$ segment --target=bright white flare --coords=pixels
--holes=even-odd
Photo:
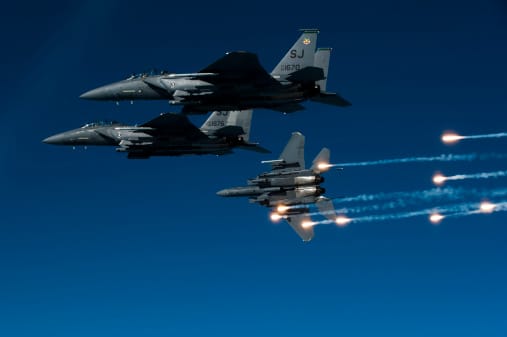
[[[317,164],[317,168],[321,171],[323,171],[327,170],[334,165],[331,164],[322,162],[322,163]]]
[[[496,138],[500,138],[507,137],[507,132],[503,132],[501,133],[497,133],[487,134],[477,135],[463,136],[453,133],[445,133],[442,137],[442,141],[445,143],[452,143],[456,142],[460,140],[469,139],[479,139]]]
[[[434,175],[432,181],[433,179],[433,183],[440,186],[441,185],[446,181],[446,177],[439,173],[438,173]]]
[[[288,206],[283,205],[279,205],[277,208],[277,212],[282,214],[286,212],[289,208]]]
[[[485,201],[480,204],[480,212],[485,213],[491,213],[495,210],[496,206],[496,205],[490,202],[486,201]]]
[[[436,224],[440,223],[444,218],[445,216],[442,215],[438,213],[434,213],[430,215],[429,219],[431,223]]]
[[[423,209],[398,213],[392,213],[371,215],[367,215],[362,217],[355,217],[350,220],[355,223],[372,222],[376,222],[392,220],[397,220],[411,218],[421,216],[429,216],[429,220],[434,224],[437,224],[445,218],[457,218],[484,213],[481,209],[481,204],[475,202],[470,203],[465,203],[443,206],[445,207]],[[484,206],[490,213],[497,212],[507,212],[507,201],[501,201],[491,206]],[[330,220],[328,219],[304,225],[302,227],[329,224],[336,224],[336,220]]]
[[[438,185],[442,184],[446,181],[464,180],[471,179],[485,179],[494,178],[507,177],[507,171],[498,171],[496,172],[487,172],[468,174],[462,174],[450,176],[444,176],[440,174],[436,174],[433,178],[433,182]]]
[[[302,227],[305,228],[309,228],[317,224],[316,222],[308,221],[303,221],[301,224]]]
[[[272,222],[277,222],[281,220],[282,218],[283,217],[279,214],[275,212],[273,212],[270,214],[270,218]]]
[[[343,227],[350,223],[353,220],[344,216],[337,216],[335,220],[335,221],[338,226]]]
[[[462,136],[454,133],[444,133],[441,138],[444,143],[448,143],[448,144],[457,142],[465,137]]]

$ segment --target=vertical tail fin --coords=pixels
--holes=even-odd
[[[326,90],[327,80],[329,67],[330,57],[331,52],[332,48],[318,48],[315,54],[314,65],[315,67],[324,69],[323,70],[325,79],[318,81],[317,84],[319,85],[321,92],[325,92]]]
[[[283,58],[273,70],[271,75],[276,78],[281,78],[285,77],[291,73],[302,69],[309,66],[314,66],[314,59],[317,40],[317,36],[320,30],[314,29],[302,29],[302,34],[292,47],[287,52]]]
[[[305,136],[298,132],[293,132],[291,137],[289,141],[281,154],[279,159],[284,161],[286,165],[294,164],[298,164],[301,169],[305,169],[304,150],[305,140]]]
[[[226,127],[240,127],[243,131],[243,135],[242,137],[245,142],[248,142],[250,135],[251,126],[251,122],[253,110],[249,109],[249,110],[220,111],[214,111],[210,116],[204,123],[201,128],[202,132],[209,136],[215,134],[217,131]]]
[[[320,198],[316,203],[316,205],[320,213],[328,219],[332,221],[336,221],[336,212],[333,204],[331,200],[327,198]]]

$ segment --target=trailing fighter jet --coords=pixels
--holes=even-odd
[[[302,30],[302,34],[270,74],[260,65],[257,55],[249,52],[230,52],[210,65],[196,73],[170,73],[164,71],[133,75],[125,80],[106,85],[89,91],[81,95],[83,99],[120,101],[121,100],[150,100],[163,99],[172,104],[183,106],[182,112],[188,114],[201,114],[215,110],[241,110],[255,108],[265,108],[287,113],[305,109],[300,103],[308,99],[327,104],[343,107],[351,104],[337,94],[326,91],[326,81],[329,64],[330,49],[316,49],[318,29]]]
[[[150,121],[139,126],[130,126],[115,122],[100,122],[87,124],[80,128],[55,135],[44,139],[44,143],[59,145],[85,146],[92,145],[102,145],[117,146],[116,151],[121,152],[127,152],[130,159],[146,159],[152,156],[173,156],[193,154],[201,155],[206,154],[222,155],[232,153],[232,149],[236,147],[263,153],[271,152],[256,144],[248,142],[250,133],[252,110],[244,111],[214,111],[200,129],[190,123],[187,117],[181,114],[167,113],[161,115]]]
[[[332,201],[323,196],[326,190],[319,185],[325,180],[321,174],[329,168],[329,161],[330,153],[327,148],[323,148],[313,161],[312,168],[305,169],[304,152],[305,137],[300,132],[294,132],[278,160],[262,161],[272,165],[272,170],[261,174],[254,178],[248,180],[248,186],[220,190],[217,195],[225,197],[249,197],[250,202],[255,203],[272,208],[271,219],[276,220],[284,218],[304,241],[310,241],[314,235],[310,214],[309,204],[315,204],[320,213],[332,221],[337,220]]]

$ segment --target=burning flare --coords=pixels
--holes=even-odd
[[[480,205],[480,212],[485,213],[491,213],[495,210],[496,206],[496,205],[492,203],[487,201],[483,201]]]
[[[438,224],[439,223],[443,220],[445,216],[442,215],[438,213],[432,213],[429,218],[430,222],[434,224]]]
[[[329,168],[333,167],[333,165],[328,163],[322,162],[318,164],[317,167],[320,171],[324,171],[329,169]]]
[[[349,224],[349,223],[353,220],[345,216],[337,216],[335,220],[336,224],[340,227],[343,227]]]
[[[309,221],[305,221],[301,223],[301,226],[304,228],[309,228],[317,224],[316,222]]]
[[[443,183],[447,180],[445,176],[440,173],[436,173],[433,177],[432,180],[434,184],[439,186],[445,184]]]
[[[288,209],[289,211],[289,207],[284,205],[280,205],[278,206],[277,207],[277,213],[282,214],[286,212]]]
[[[455,143],[462,139],[466,138],[465,137],[454,133],[444,133],[441,138],[443,143],[450,144]]]
[[[270,218],[272,222],[279,222],[283,217],[283,216],[275,212],[273,212],[270,214]]]

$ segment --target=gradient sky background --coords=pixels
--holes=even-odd
[[[436,227],[423,218],[354,224],[344,228],[317,226],[315,240],[305,245],[285,223],[271,224],[267,209],[248,203],[246,199],[217,198],[216,190],[239,185],[266,168],[259,161],[276,158],[293,130],[307,135],[306,158],[309,163],[322,146],[330,147],[333,163],[447,153],[506,152],[506,140],[469,141],[448,148],[438,140],[443,130],[451,129],[467,135],[507,131],[507,3],[502,0],[468,1],[381,1],[260,2],[114,1],[9,3],[2,13],[2,134],[0,183],[2,187],[0,231],[0,336],[332,336],[507,336],[507,214],[499,213],[446,220]],[[298,36],[298,28],[320,28],[319,47],[334,47],[327,89],[337,91],[353,103],[351,108],[341,109],[306,102],[307,110],[286,116],[267,110],[254,111],[252,138],[273,151],[272,157],[240,150],[231,156],[179,157],[133,161],[109,148],[75,149],[41,144],[42,138],[101,118],[139,124],[171,108],[165,102],[107,103],[82,101],[77,97],[85,91],[153,67],[179,72],[196,72],[228,51],[245,50],[256,52],[265,68],[271,70]],[[431,188],[431,175],[438,170],[452,174],[506,169],[506,160],[464,163],[395,165],[328,172],[325,186],[330,197]],[[452,184],[456,186],[487,188],[507,187],[505,179]],[[191,117],[199,126],[205,116]]]

